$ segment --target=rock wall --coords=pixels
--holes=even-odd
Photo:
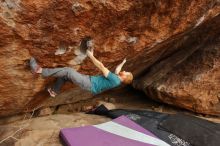
[[[172,43],[176,45],[181,49],[174,53],[170,56],[159,61],[147,70],[143,75],[139,77],[134,81],[133,86],[138,89],[142,90],[151,98],[176,106],[188,109],[195,112],[203,113],[207,114],[220,115],[220,96],[219,92],[220,86],[220,29],[219,25],[220,23],[220,15],[210,21],[205,23],[177,40],[178,43],[170,42],[168,44]]]
[[[113,0],[79,0],[75,1],[69,0],[58,0],[54,1],[46,0],[1,0],[0,5],[0,77],[0,116],[14,114],[25,110],[28,105],[37,100],[43,101],[48,95],[43,91],[48,80],[33,77],[27,66],[27,60],[33,55],[43,67],[51,67],[70,66],[85,74],[95,74],[99,73],[98,71],[80,50],[79,46],[82,39],[87,36],[91,36],[95,44],[95,56],[103,62],[108,68],[113,69],[125,56],[128,60],[125,69],[133,72],[135,76],[140,76],[150,67],[162,59],[167,58],[175,52],[182,49],[180,44],[185,42],[183,38],[187,34],[195,30],[207,22],[217,18],[217,16],[220,12],[218,0],[170,0],[166,1],[160,0],[156,1],[152,0],[147,1],[131,0],[120,0],[120,2]],[[214,36],[219,32],[213,28],[208,36],[212,38]],[[198,31],[197,36],[201,35]],[[206,41],[209,39],[202,39]],[[177,41],[182,40],[182,42]]]

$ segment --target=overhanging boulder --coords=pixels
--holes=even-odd
[[[177,46],[173,47],[166,43],[184,36],[188,31],[192,31],[215,17],[220,13],[218,0],[201,0],[181,1],[177,0],[169,1],[155,0],[145,1],[139,1],[121,0],[120,3],[114,0],[104,1],[95,0],[87,1],[58,0],[54,1],[46,0],[24,1],[11,1],[7,0],[0,3],[0,68],[0,116],[5,116],[21,112],[33,102],[39,104],[47,98],[48,94],[44,90],[48,81],[41,78],[34,78],[30,71],[26,66],[26,61],[33,55],[43,67],[47,67],[70,66],[85,74],[95,74],[99,73],[95,67],[79,49],[81,40],[87,36],[91,36],[94,40],[95,44],[95,56],[103,62],[108,68],[113,69],[125,56],[128,60],[125,69],[133,72],[135,76],[138,76],[151,66],[160,60],[168,57],[176,51],[182,49]],[[218,32],[213,31],[213,36]]]

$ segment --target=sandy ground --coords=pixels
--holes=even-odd
[[[17,122],[11,124],[5,125],[0,127],[1,139],[6,138],[11,135],[13,135],[13,137],[9,138],[0,144],[2,146],[9,146],[13,145],[18,146],[60,146],[62,145],[59,139],[59,132],[61,128],[72,127],[78,127],[88,125],[92,125],[101,123],[111,120],[107,118],[94,115],[87,115],[83,113],[75,113],[70,115],[58,114],[57,114],[49,116],[34,118],[30,120],[17,121]],[[21,128],[19,127],[23,128],[21,130],[14,134],[14,132],[15,132]]]

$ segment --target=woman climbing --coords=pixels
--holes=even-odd
[[[110,72],[101,62],[94,57],[93,52],[93,48],[90,40],[87,40],[86,44],[86,52],[88,56],[92,61],[96,67],[101,70],[103,75],[92,76],[81,74],[72,68],[68,67],[58,68],[43,68],[38,65],[36,61],[33,57],[30,60],[30,67],[32,72],[40,74],[44,77],[56,77],[57,79],[54,85],[50,88],[48,88],[48,93],[49,91],[50,96],[54,97],[59,93],[61,88],[66,81],[70,81],[76,85],[80,86],[83,89],[91,92],[94,94],[98,94],[104,91],[117,87],[123,83],[126,84],[131,84],[132,80],[133,80],[133,76],[131,72],[121,71],[122,67],[126,63],[126,59],[124,59],[122,63],[117,66],[115,70],[115,73]]]

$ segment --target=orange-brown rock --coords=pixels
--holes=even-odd
[[[142,90],[151,98],[176,106],[188,109],[192,111],[202,113],[216,115],[220,115],[220,96],[219,92],[220,86],[220,36],[219,30],[220,16],[219,14],[216,18],[211,20],[184,36],[185,38],[181,38],[176,42],[184,42],[181,44],[177,44],[177,46],[183,48],[174,53],[170,56],[159,61],[147,70],[144,75],[140,76],[133,84],[135,88]]]
[[[139,78],[136,82],[136,84],[142,84],[135,87],[141,89],[150,97],[157,100],[162,101],[169,104],[187,109],[195,112],[216,115],[220,115],[220,57],[220,35],[215,38],[203,45],[199,46],[200,49],[193,53],[190,57],[183,61],[181,60],[183,56],[182,52],[163,60],[156,65],[151,68],[144,76]],[[182,61],[182,63],[178,65],[177,63]],[[217,19],[220,20],[220,17]]]
[[[0,2],[0,68],[0,115],[3,116],[20,112],[30,104],[38,100],[43,100],[47,95],[46,93],[38,94],[43,91],[48,80],[33,77],[26,65],[26,61],[33,55],[43,67],[69,66],[87,74],[95,74],[99,72],[92,63],[79,50],[80,41],[86,36],[90,36],[94,39],[95,45],[95,56],[111,69],[124,58],[126,57],[128,62],[125,68],[133,72],[135,76],[139,76],[150,67],[162,59],[167,58],[175,52],[182,49],[185,42],[186,47],[190,47],[194,40],[207,42],[211,38],[219,34],[219,29],[218,25],[210,25],[209,21],[214,21],[219,24],[218,18],[219,12],[219,0],[197,0],[185,1],[173,0],[166,1],[160,0],[156,1],[122,0],[118,1],[114,0],[103,1],[97,0],[80,0],[76,1],[68,0],[58,0],[54,1],[46,0],[4,0]],[[200,40],[200,36],[203,28],[212,29],[206,32],[207,36],[203,35]],[[187,37],[194,38],[191,43]],[[198,49],[193,47],[192,53]]]

